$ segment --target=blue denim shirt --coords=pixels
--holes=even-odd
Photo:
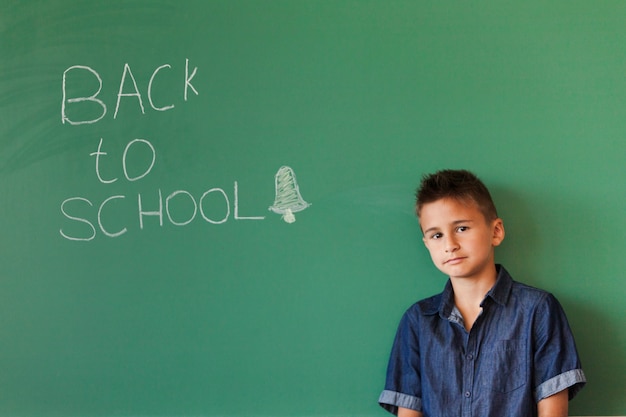
[[[568,388],[570,400],[583,387],[586,381],[577,352],[573,336],[562,308],[556,299],[549,293],[514,281],[503,267],[497,264],[498,279],[481,304],[482,311],[469,332],[465,330],[462,318],[454,303],[453,289],[449,280],[442,293],[416,303],[406,311],[399,325],[388,366],[385,388],[379,398],[380,406],[395,414],[400,407],[422,411],[425,417],[465,416],[482,417],[528,417],[537,415],[537,401]]]

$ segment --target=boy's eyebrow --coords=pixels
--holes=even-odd
[[[466,223],[471,223],[475,221],[468,219],[464,220],[456,220],[451,223],[452,225],[456,225]],[[423,234],[440,229],[438,226],[434,226],[423,231]]]

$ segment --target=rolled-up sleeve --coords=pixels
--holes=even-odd
[[[398,327],[390,356],[387,370],[385,387],[378,400],[380,405],[386,410],[397,415],[398,407],[422,411],[419,343],[418,336],[418,329],[416,321],[416,315],[412,313],[410,308],[404,315]]]
[[[534,318],[534,395],[537,402],[565,389],[569,389],[569,398],[571,399],[582,389],[586,382],[572,332],[562,307],[553,295],[547,293],[543,300],[538,304]]]

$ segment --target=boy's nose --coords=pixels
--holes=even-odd
[[[456,240],[448,238],[446,241],[445,250],[448,254],[449,253],[453,252],[459,249],[459,246]]]

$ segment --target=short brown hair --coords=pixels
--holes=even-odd
[[[487,221],[495,220],[498,217],[495,205],[487,188],[481,180],[476,175],[469,171],[465,170],[451,170],[447,169],[423,176],[421,183],[416,193],[416,213],[419,218],[422,207],[426,204],[445,198],[452,198],[457,200],[474,202],[482,213]]]

